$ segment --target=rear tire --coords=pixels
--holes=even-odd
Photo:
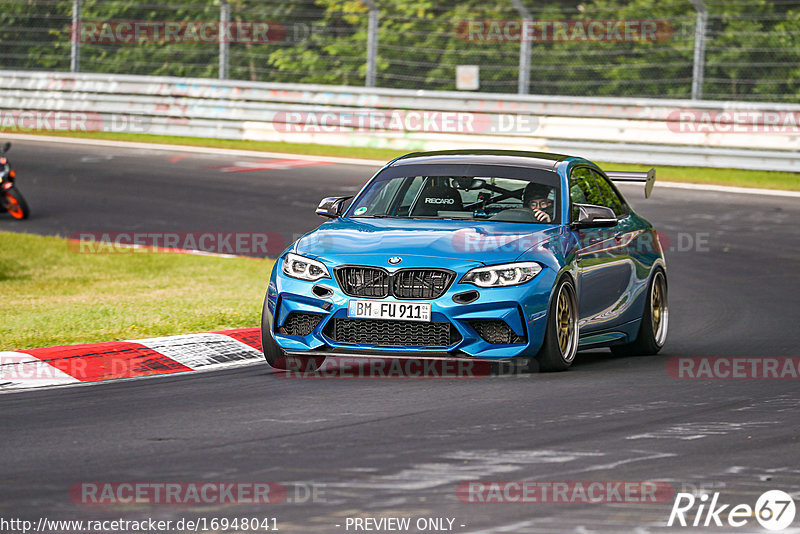
[[[669,311],[667,303],[667,289],[666,276],[663,270],[659,268],[655,272],[648,287],[648,293],[639,331],[635,340],[631,343],[611,346],[612,353],[616,356],[656,355],[664,345],[666,339],[668,328]]]
[[[553,294],[548,312],[546,330],[542,346],[535,359],[541,372],[566,371],[573,363],[577,350],[579,338],[578,309],[576,293],[574,285],[569,276],[564,276],[559,281]],[[536,366],[531,364],[530,369]]]
[[[320,368],[324,362],[326,358],[325,356],[301,357],[293,356],[288,356],[282,348],[277,344],[272,335],[272,326],[267,309],[267,302],[266,298],[262,312],[261,339],[263,353],[267,362],[272,368],[280,370],[286,370],[298,372],[313,372]]]
[[[30,210],[23,196],[13,186],[9,189],[4,191],[3,193],[5,197],[3,204],[6,209],[11,215],[14,218],[19,220],[26,219],[30,216]]]

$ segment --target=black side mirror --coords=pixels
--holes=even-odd
[[[343,206],[346,200],[352,198],[352,196],[346,196],[344,197],[328,197],[323,199],[319,204],[316,210],[317,215],[328,218],[336,218],[340,217]]]
[[[7,142],[3,145],[2,152],[7,152],[11,147],[11,142]]]
[[[578,208],[578,215],[577,220],[572,223],[574,228],[591,228],[612,227],[616,225],[618,221],[616,216],[612,209],[602,206],[587,204],[573,204],[574,208]]]

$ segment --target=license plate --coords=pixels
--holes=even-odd
[[[430,322],[431,318],[431,305],[427,303],[380,301],[350,300],[348,307],[348,317],[375,319],[388,319]]]

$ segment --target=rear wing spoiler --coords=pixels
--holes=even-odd
[[[652,192],[654,185],[656,172],[655,168],[651,168],[648,172],[627,172],[623,171],[613,172],[606,172],[607,176],[614,182],[645,182],[645,198],[649,198]]]

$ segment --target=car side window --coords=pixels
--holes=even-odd
[[[604,177],[592,169],[585,167],[578,167],[573,170],[570,177],[570,197],[572,208],[572,219],[575,220],[577,216],[577,210],[573,204],[590,204],[608,207],[612,209],[617,217],[625,216],[628,212],[626,205]]]

